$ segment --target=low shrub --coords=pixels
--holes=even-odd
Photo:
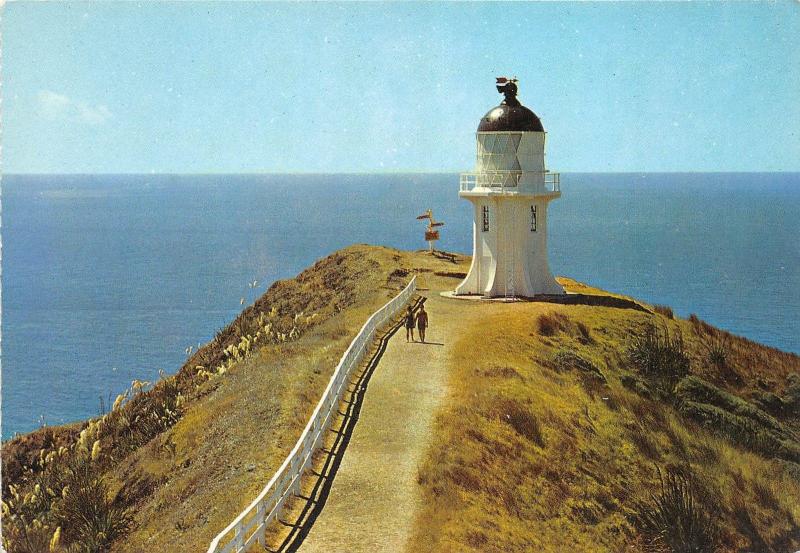
[[[800,462],[800,445],[784,434],[771,431],[753,420],[746,417],[734,414],[722,408],[713,405],[691,401],[683,401],[679,408],[682,414],[704,426],[714,433],[723,437],[738,445],[752,450],[768,457],[778,457],[789,461]]]
[[[787,378],[788,385],[784,394],[782,400],[790,414],[796,415],[800,416],[800,374],[796,373],[792,373]]]
[[[681,401],[689,401],[714,405],[735,415],[749,419],[761,426],[773,432],[783,434],[786,430],[779,421],[754,405],[737,396],[731,394],[696,376],[688,376],[680,381],[675,389],[675,395]]]
[[[650,547],[651,551],[674,553],[711,553],[719,549],[719,531],[710,507],[712,503],[704,492],[699,489],[691,480],[679,472],[670,470],[664,476],[659,469],[660,489],[645,500],[638,503],[635,508],[634,523]]]
[[[786,406],[781,397],[774,393],[760,390],[754,390],[751,394],[750,400],[758,407],[773,415],[780,415],[785,414]]]
[[[634,375],[628,374],[623,374],[620,379],[622,385],[641,396],[642,396],[648,399],[652,399],[652,393],[646,382]]]

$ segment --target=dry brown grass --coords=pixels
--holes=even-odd
[[[763,386],[789,401],[791,394],[790,375],[800,371],[799,358],[735,337],[729,338],[728,364],[746,380],[726,383],[719,367],[710,360],[702,341],[711,329],[661,314],[594,306],[523,303],[486,305],[481,319],[463,322],[468,328],[456,347],[458,354],[452,359],[447,407],[438,415],[433,444],[419,474],[425,505],[417,517],[416,532],[408,551],[645,551],[649,538],[634,518],[636,508],[662,488],[657,469],[692,474],[693,481],[720,505],[718,550],[728,552],[744,550],[787,551],[800,546],[800,483],[786,466],[712,434],[682,415],[670,400],[659,401],[621,385],[633,375],[625,353],[632,340],[656,324],[683,336],[683,346],[693,373],[708,376],[731,392],[746,396]],[[560,278],[569,290],[590,294],[603,293],[584,284]],[[798,419],[787,416],[783,422],[797,430]],[[585,377],[598,371],[606,380]],[[514,417],[499,416],[501,411],[514,412]]]
[[[414,268],[443,272],[458,265],[432,257],[376,247],[353,246],[321,260],[294,279],[278,282],[203,348],[191,355],[177,374],[132,397],[101,421],[95,420],[91,436],[100,438],[103,452],[94,473],[108,483],[108,497],[132,516],[129,533],[114,542],[112,551],[199,551],[247,505],[276,470],[297,439],[343,351],[368,316],[402,288]],[[86,423],[72,427],[58,428],[17,439],[3,447],[5,498],[11,483],[25,493],[43,473],[36,461],[43,449],[46,454],[61,446],[74,449],[78,432],[87,428]],[[54,511],[57,501],[40,505],[38,517],[44,521]],[[255,338],[267,323],[270,327],[270,338]],[[54,528],[40,534],[50,540]],[[22,551],[17,542],[10,551]]]
[[[433,443],[418,477],[425,499],[410,551],[632,551],[644,544],[631,515],[635,505],[660,488],[656,468],[690,470],[699,484],[719,499],[720,550],[788,551],[800,546],[800,466],[744,448],[713,434],[637,385],[624,353],[634,336],[656,323],[682,335],[692,374],[771,413],[791,434],[800,431],[800,358],[724,333],[697,319],[679,320],[664,314],[596,306],[525,303],[481,305],[481,318],[464,318],[465,333],[455,348],[446,407],[438,416]],[[369,314],[399,290],[412,271],[420,273],[422,287],[452,287],[457,266],[423,254],[356,245],[326,258],[294,279],[278,283],[203,349],[192,355],[176,376],[135,397],[91,433],[101,441],[96,470],[110,486],[104,493],[110,503],[134,514],[129,534],[113,543],[113,551],[201,550],[250,501],[293,446],[343,350]],[[88,424],[43,430],[3,445],[4,499],[9,498],[11,483],[23,497],[50,476],[40,459],[61,448],[73,448]],[[293,340],[267,340],[235,359],[224,352],[258,329],[260,316],[271,313],[274,332],[291,334],[299,315],[319,314]],[[14,551],[38,550],[52,538],[53,526],[36,527],[19,525],[29,543]],[[26,502],[29,513],[51,525],[53,501]],[[558,351],[572,352],[581,362],[555,367],[554,358]],[[585,284],[559,279],[569,290],[589,294],[604,293]],[[203,375],[196,366],[213,369],[225,363],[226,373]]]
[[[664,305],[660,305],[656,304],[657,305],[653,305],[653,310],[654,312],[663,316],[669,319],[674,319],[674,314],[672,308],[668,306]]]

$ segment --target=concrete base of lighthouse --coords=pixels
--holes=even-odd
[[[550,201],[560,196],[558,192],[546,194],[532,194],[500,193],[489,190],[475,189],[461,192],[460,196],[471,201],[474,210],[473,227],[473,257],[471,266],[466,278],[453,292],[457,295],[477,295],[485,297],[532,297],[538,295],[560,295],[566,293],[549,271],[547,249],[547,206]]]

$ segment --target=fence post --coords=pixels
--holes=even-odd
[[[258,533],[257,540],[260,545],[265,546],[265,532],[266,528],[265,511],[265,507],[263,501],[260,501],[257,507],[257,511],[256,515],[258,522],[257,528],[261,528],[256,532]]]

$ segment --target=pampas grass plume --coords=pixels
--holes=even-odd
[[[100,454],[101,450],[100,444],[100,440],[99,439],[94,442],[91,453],[91,457],[92,461],[96,461]]]
[[[56,528],[50,541],[49,548],[50,552],[56,551],[59,545],[61,533],[61,528],[60,526]]]

